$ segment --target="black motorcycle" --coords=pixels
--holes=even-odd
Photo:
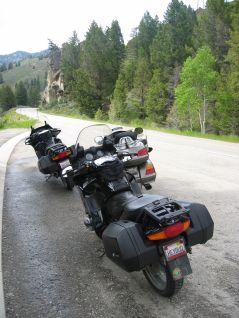
[[[26,145],[30,145],[33,147],[38,158],[38,167],[40,172],[48,176],[49,178],[53,176],[57,178],[60,177],[62,181],[66,188],[70,190],[74,187],[74,183],[72,177],[68,174],[72,169],[73,148],[69,147],[62,143],[61,139],[57,137],[61,130],[56,128],[52,128],[50,125],[45,122],[45,124],[39,127],[35,128],[31,127],[31,131],[30,136],[26,138],[25,143]]]
[[[163,296],[169,297],[179,290],[183,284],[184,276],[193,273],[186,253],[191,253],[191,247],[197,244],[205,244],[213,235],[214,224],[211,217],[205,206],[197,203],[181,202],[158,195],[142,194],[139,186],[124,169],[123,163],[117,155],[112,141],[107,138],[107,133],[101,130],[100,125],[93,125],[82,130],[78,137],[76,149],[78,161],[78,166],[73,171],[75,183],[79,189],[87,216],[84,224],[102,238],[106,255],[119,266],[129,272],[142,270],[145,276],[152,286]],[[102,145],[98,146],[101,141]]]

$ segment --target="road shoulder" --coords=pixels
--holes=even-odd
[[[1,131],[0,133],[0,137],[1,141],[3,140],[7,140],[7,141],[1,144],[0,149],[1,156],[0,159],[0,317],[3,318],[5,317],[5,313],[4,298],[3,290],[2,269],[2,261],[1,257],[2,253],[2,218],[3,204],[4,190],[6,170],[8,161],[11,154],[15,146],[24,138],[28,135],[28,131],[22,132],[24,130],[20,129],[17,130],[13,129],[15,130],[5,131]]]

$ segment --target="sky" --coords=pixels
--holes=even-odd
[[[157,14],[161,22],[170,0],[70,0],[1,0],[0,11],[0,55],[7,54],[20,50],[32,53],[46,49],[48,46],[48,39],[50,39],[59,46],[70,38],[74,29],[77,33],[80,41],[84,40],[86,34],[92,21],[94,20],[104,29],[111,24],[112,20],[118,20],[121,28],[125,43],[131,38],[131,34],[133,29],[138,26],[143,15],[147,10],[154,18]],[[205,0],[182,0],[187,5],[191,5],[192,8],[197,9],[198,5],[202,7]]]

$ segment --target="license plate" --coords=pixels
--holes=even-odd
[[[67,159],[66,160],[59,162],[61,168],[63,169],[71,165],[70,161]]]
[[[138,173],[138,172],[137,168],[128,168],[127,170],[130,174],[135,175],[139,174]]]
[[[175,242],[168,245],[163,246],[164,253],[166,257],[167,261],[171,261],[183,255],[187,254],[185,247],[184,242],[183,240],[179,240]]]

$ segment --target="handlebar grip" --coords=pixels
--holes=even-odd
[[[86,171],[87,167],[86,168],[85,164],[82,165],[75,170],[74,171],[74,176],[78,176],[82,174],[82,173]]]

